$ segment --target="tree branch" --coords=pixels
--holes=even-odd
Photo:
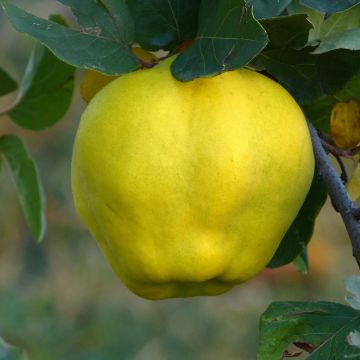
[[[343,183],[331,163],[325,151],[320,138],[316,130],[311,123],[308,123],[309,128],[314,150],[316,169],[326,186],[329,194],[335,206],[341,214],[352,244],[353,254],[360,268],[360,224],[357,220],[359,217],[359,209],[354,204],[350,198]]]

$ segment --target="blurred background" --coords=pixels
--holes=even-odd
[[[168,300],[156,302],[141,299],[129,292],[114,275],[95,242],[85,230],[74,211],[70,186],[70,164],[73,140],[85,103],[81,100],[77,86],[72,106],[66,117],[51,129],[37,133],[23,130],[15,126],[5,117],[0,118],[0,134],[13,133],[21,136],[38,165],[46,193],[48,229],[44,242],[37,246],[27,229],[7,166],[3,166],[0,176],[0,335],[11,343],[27,349],[31,360],[81,360],[144,359],[148,360],[177,359],[226,359],[248,360],[255,359],[258,339],[258,318],[271,302],[282,300],[324,300],[344,302],[344,278],[359,273],[351,254],[350,242],[340,218],[328,202],[318,219],[313,239],[309,248],[310,274],[306,276],[298,274],[292,264],[277,270],[265,270],[256,278],[221,296]],[[33,44],[31,39],[14,31],[0,11],[0,65],[16,79],[20,79]],[[69,18],[66,8],[51,0],[25,1],[16,2],[34,14],[45,17],[54,12],[65,14]],[[10,100],[2,98],[0,106]]]

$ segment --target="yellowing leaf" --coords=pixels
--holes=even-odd
[[[348,102],[340,102],[335,105],[332,110],[331,114],[330,125],[330,129],[331,135],[336,145],[341,148],[351,148],[356,146],[360,141],[360,105],[356,100],[351,100]]]
[[[133,47],[132,50],[133,54],[138,58],[144,62],[151,64],[157,63],[159,60],[155,55],[147,51],[140,47]]]
[[[348,183],[347,184],[347,190],[351,199],[354,201],[355,201],[360,198],[360,164],[357,164],[357,165]]]
[[[104,87],[113,80],[117,78],[117,76],[108,76],[98,72],[91,70],[86,70],[83,77],[80,88],[80,92],[83,99],[88,103],[89,103],[94,96]]]

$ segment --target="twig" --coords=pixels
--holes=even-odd
[[[360,152],[360,145],[357,146],[351,149],[342,149],[335,146],[331,144],[325,140],[321,138],[320,137],[321,143],[326,151],[334,155],[335,156],[339,156],[347,158],[351,158],[355,155]]]
[[[156,63],[150,63],[138,58],[138,59],[140,63],[143,68],[152,68],[156,65],[158,64]]]
[[[341,171],[341,175],[340,177],[343,183],[346,184],[348,181],[348,177],[346,169],[342,160],[340,156],[334,155],[333,155],[337,161],[339,165]]]
[[[329,194],[334,204],[340,213],[345,225],[351,241],[354,256],[360,268],[360,223],[356,220],[359,216],[360,211],[354,204],[350,198],[343,183],[332,165],[325,151],[320,138],[317,132],[311,123],[308,123],[309,128],[314,150],[316,166],[317,171],[323,180],[327,188]]]

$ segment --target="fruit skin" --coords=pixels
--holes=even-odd
[[[178,82],[170,73],[171,58],[151,69],[139,71],[122,76],[108,85],[96,95],[83,114],[74,147],[72,167],[72,186],[76,208],[82,219],[98,242],[113,268],[129,289],[140,296],[150,299],[221,294],[254,276],[266,266],[302,205],[311,183],[314,169],[313,151],[304,115],[294,100],[280,85],[260,74],[246,69],[227,72],[213,78],[202,78],[186,83]]]

